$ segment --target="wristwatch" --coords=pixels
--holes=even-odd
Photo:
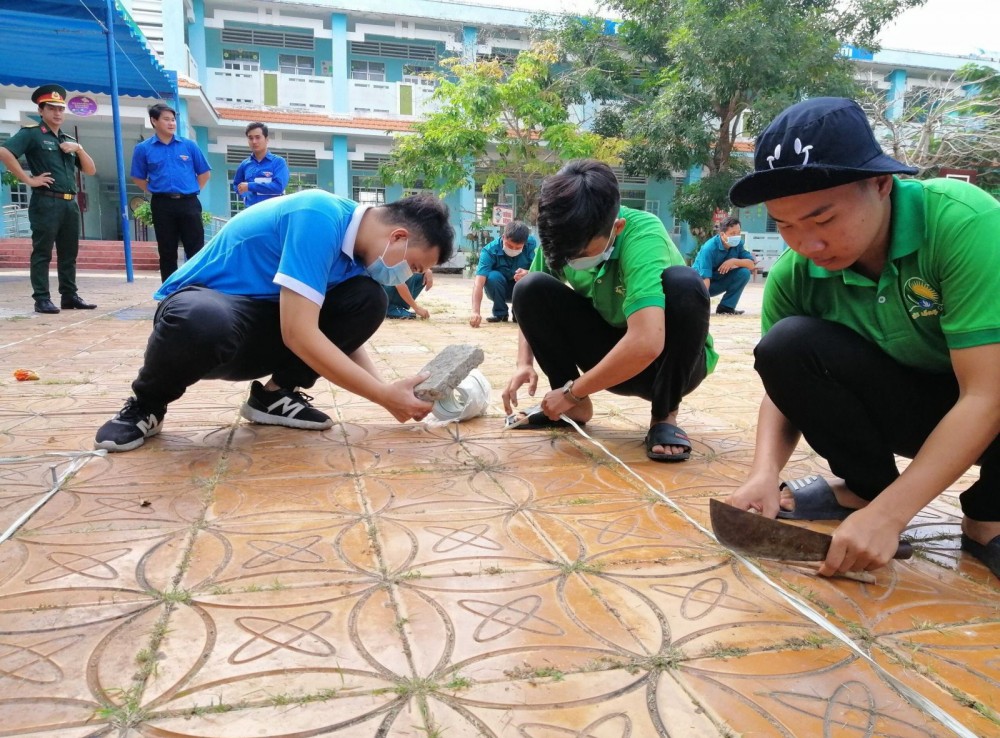
[[[571,391],[575,380],[569,380],[562,388],[563,394],[569,398],[573,402],[577,404],[583,402],[586,398],[586,396],[580,397],[576,395]]]

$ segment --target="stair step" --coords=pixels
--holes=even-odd
[[[125,268],[124,246],[122,241],[85,240],[80,242],[80,249],[77,259],[77,269],[82,270],[120,270]],[[31,240],[23,238],[0,239],[0,268],[28,268],[30,264]],[[148,241],[132,241],[131,248],[133,269],[141,271],[159,271],[159,260],[156,243]],[[53,252],[53,263],[56,256]]]

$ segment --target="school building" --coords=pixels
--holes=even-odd
[[[376,174],[380,163],[390,155],[393,133],[405,132],[431,108],[432,83],[424,75],[447,57],[512,57],[529,46],[532,12],[443,0],[309,0],[120,0],[164,68],[177,72],[176,98],[180,134],[197,141],[214,171],[201,197],[203,206],[221,222],[236,211],[237,201],[230,184],[237,165],[250,153],[243,131],[248,122],[261,121],[269,125],[271,150],[287,159],[292,175],[291,190],[316,186],[367,204],[391,201],[409,193],[399,186],[385,185]],[[63,126],[80,140],[97,163],[98,175],[82,178],[85,239],[121,239],[110,97],[93,94],[94,105],[72,107]],[[856,62],[859,77],[877,79],[895,100],[918,92],[971,61],[1000,68],[997,61],[887,49],[874,54],[847,47],[842,52]],[[696,246],[685,225],[672,217],[671,204],[676,187],[699,172],[678,172],[668,181],[621,176],[624,204],[658,214],[684,253]],[[472,224],[492,207],[477,184],[447,196],[461,249],[471,247]],[[0,84],[0,143],[37,115],[27,88]],[[120,106],[127,173],[135,144],[153,134],[145,110],[155,100],[151,97],[123,97]],[[0,237],[28,236],[26,210],[29,194],[22,184],[0,189]],[[739,211],[752,246],[773,251],[783,247],[761,206]],[[126,191],[130,202],[142,194],[129,180]],[[516,206],[516,194],[511,187],[501,199]],[[59,63],[58,48],[50,46],[52,63]],[[481,183],[487,172],[476,172]],[[461,253],[454,264],[465,264]]]

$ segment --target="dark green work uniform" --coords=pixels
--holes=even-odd
[[[76,200],[76,169],[82,167],[77,153],[65,153],[59,148],[62,142],[76,143],[76,139],[63,131],[57,134],[44,124],[24,127],[3,145],[16,157],[24,156],[33,175],[49,172],[54,181],[50,187],[33,188],[29,207],[29,221],[32,232],[32,253],[30,259],[30,279],[35,300],[50,298],[48,271],[54,243],[57,251],[57,270],[60,296],[69,297],[77,295],[76,274],[76,263],[79,247],[80,213]]]

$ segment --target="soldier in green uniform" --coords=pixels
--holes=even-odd
[[[29,206],[29,220],[32,232],[32,253],[30,259],[30,275],[35,311],[41,313],[60,313],[50,298],[48,270],[54,243],[57,251],[57,270],[62,309],[94,309],[96,305],[87,303],[78,296],[76,281],[76,261],[79,248],[80,213],[76,200],[75,169],[79,169],[89,176],[96,173],[95,163],[74,138],[61,130],[66,108],[66,90],[59,85],[49,84],[40,87],[31,95],[42,119],[41,124],[24,127],[0,148],[0,162],[22,182],[33,190]],[[24,171],[18,160],[23,154],[33,175]]]

